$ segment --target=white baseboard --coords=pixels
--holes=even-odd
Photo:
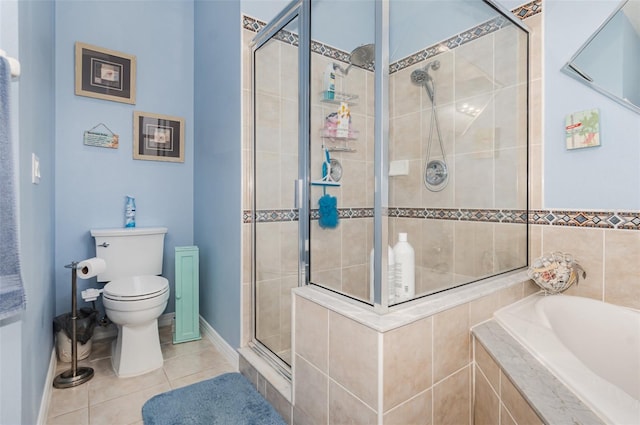
[[[235,370],[239,370],[239,355],[237,351],[226,342],[204,318],[200,315],[200,325],[201,331],[212,343],[234,368]]]
[[[45,425],[46,423],[51,398],[53,385],[57,363],[55,344],[52,350],[47,376],[45,382],[39,411],[37,421],[37,425]]]

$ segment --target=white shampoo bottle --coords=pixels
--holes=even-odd
[[[393,249],[395,263],[396,293],[396,301],[404,301],[412,299],[415,295],[415,254],[414,250],[407,240],[407,233],[399,233],[397,242]]]

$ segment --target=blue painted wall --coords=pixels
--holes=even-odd
[[[241,50],[240,1],[195,1],[195,64],[194,87],[196,153],[194,175],[195,204],[194,209],[195,243],[200,248],[200,314],[234,349],[240,346],[241,320],[241,198],[242,194],[241,179],[242,167]]]
[[[56,195],[55,199],[56,231],[55,258],[56,310],[58,314],[70,310],[70,272],[62,266],[73,261],[95,256],[94,240],[88,232],[93,228],[123,227],[124,196],[128,194],[136,197],[137,227],[165,226],[169,229],[166,235],[163,274],[171,283],[171,295],[166,312],[174,311],[174,246],[193,245],[193,180],[194,160],[193,67],[193,1],[131,1],[127,2],[99,1],[58,1],[56,5],[56,160]],[[74,95],[74,44],[76,40],[137,56],[136,106]],[[185,121],[185,163],[132,160],[133,110],[183,117]],[[83,145],[83,133],[101,122],[121,137],[119,150]],[[79,291],[89,287],[103,287],[93,279],[78,282]]]
[[[618,1],[581,1],[580,13],[575,13],[575,3],[559,0],[546,0],[544,4],[545,21],[544,72],[545,83],[544,178],[544,208],[584,209],[623,209],[640,210],[640,119],[638,115],[561,72],[561,68],[566,62],[611,13],[617,5]],[[564,130],[564,119],[567,114],[592,108],[600,108],[602,147],[568,151],[565,149]]]
[[[19,160],[20,235],[22,274],[27,300],[27,308],[21,315],[0,322],[0,424],[31,424],[37,421],[53,344],[51,323],[54,314],[55,292],[53,277],[54,215],[53,209],[54,187],[54,68],[54,5],[51,1],[17,2],[0,2],[0,46],[21,61],[22,74],[19,80],[11,83],[12,130]],[[42,179],[38,186],[31,184],[31,153],[36,153],[40,159]]]

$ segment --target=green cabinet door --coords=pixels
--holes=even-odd
[[[199,251],[197,246],[188,246],[184,247],[175,247],[175,324],[173,338],[173,344],[201,339],[200,338],[199,317]]]

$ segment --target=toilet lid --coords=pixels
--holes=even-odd
[[[105,295],[123,298],[131,297],[132,298],[137,298],[143,296],[148,296],[161,293],[168,288],[168,280],[161,276],[136,276],[130,277],[116,279],[106,284],[103,291]]]

